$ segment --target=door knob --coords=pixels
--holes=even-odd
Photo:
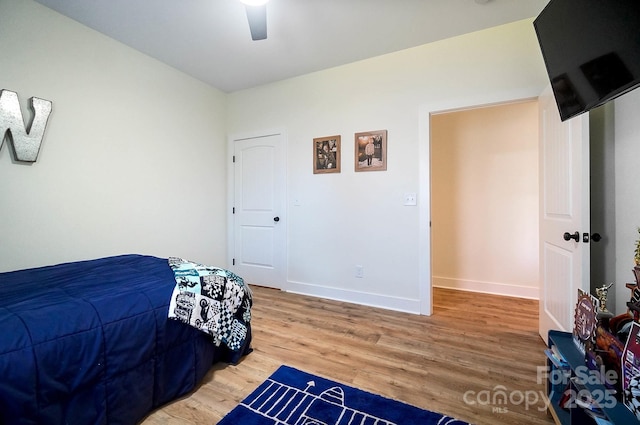
[[[273,218],[274,222],[279,222],[280,218],[277,216]]]
[[[571,234],[569,232],[565,232],[563,236],[564,240],[567,241],[573,239],[577,242],[579,242],[580,236],[579,232],[577,230],[575,233]]]

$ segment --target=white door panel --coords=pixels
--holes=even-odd
[[[234,140],[233,206],[233,270],[248,283],[284,289],[285,280],[286,248],[286,214],[285,187],[286,181],[283,136],[278,134]]]
[[[540,178],[541,198],[540,207],[540,274],[541,280],[539,332],[546,341],[549,328],[571,331],[573,324],[573,316],[578,288],[589,291],[589,274],[584,272],[589,270],[589,245],[582,242],[582,233],[589,233],[589,198],[588,161],[589,134],[588,129],[588,113],[575,117],[565,122],[561,120],[549,85],[539,98],[540,118]],[[573,234],[578,231],[578,241],[564,239],[564,233]]]

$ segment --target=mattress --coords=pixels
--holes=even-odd
[[[172,294],[176,286],[175,276],[166,259],[149,256],[131,254],[49,266],[0,274],[0,424],[136,424],[152,410],[195,389],[214,362],[222,361],[234,364],[250,350],[251,333],[249,323],[247,335],[241,345],[232,349],[223,344],[217,346],[211,336],[184,323],[167,318]]]

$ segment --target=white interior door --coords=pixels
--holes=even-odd
[[[283,134],[272,134],[264,136],[233,140],[234,161],[233,172],[233,225],[232,234],[233,246],[231,250],[233,256],[232,269],[248,283],[282,289],[285,285],[286,243],[286,202],[285,198],[286,164]]]
[[[588,160],[589,140],[588,113],[573,118],[565,122],[561,122],[550,85],[539,98],[540,120],[540,275],[541,282],[540,295],[539,333],[547,342],[548,329],[571,331],[573,326],[573,318],[578,288],[589,291],[589,244],[582,241],[583,233],[589,233],[589,164]],[[565,240],[565,232],[570,236],[577,236],[577,241],[573,239]]]

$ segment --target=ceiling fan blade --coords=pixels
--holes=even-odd
[[[247,16],[252,38],[252,40],[262,40],[267,38],[266,4],[259,6],[253,6],[245,5]]]

